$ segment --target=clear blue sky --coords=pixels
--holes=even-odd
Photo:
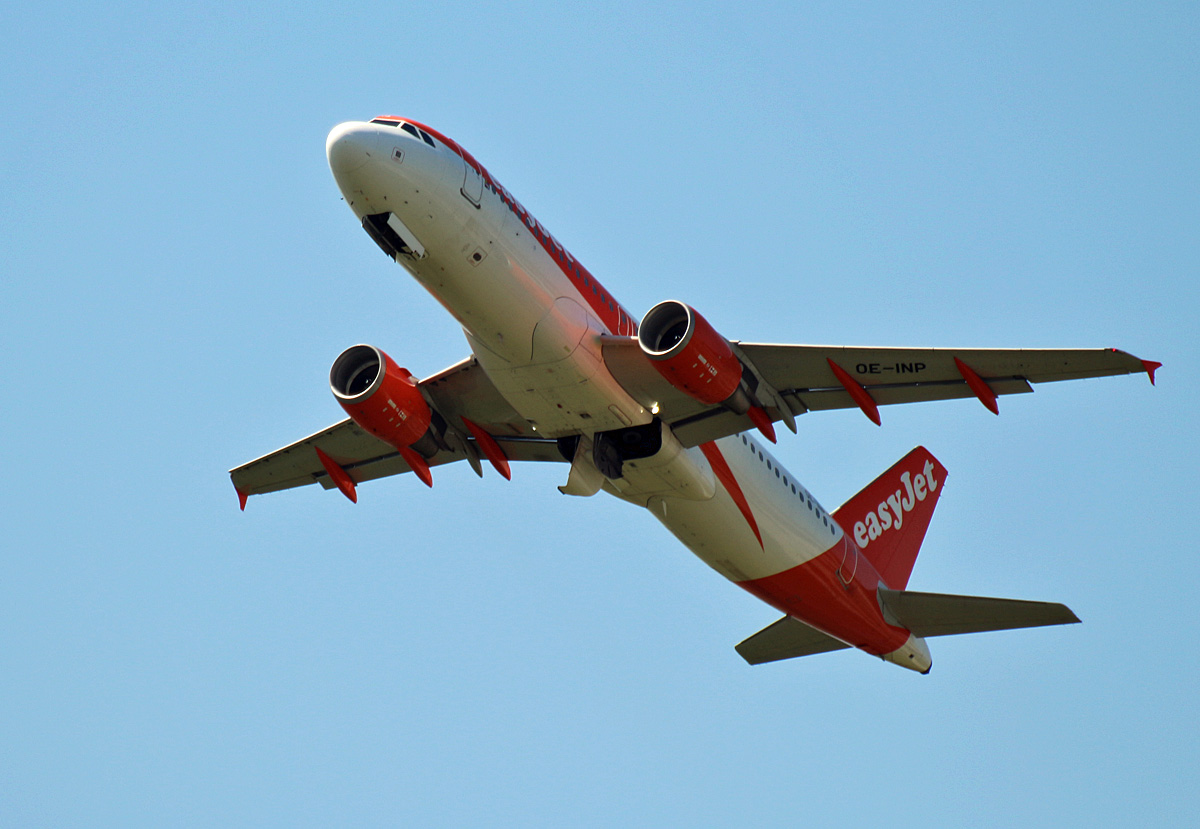
[[[1190,825],[1198,810],[1197,489],[1200,13],[1194,3],[943,5],[774,4],[749,11],[707,4],[355,4],[324,7],[45,3],[0,10],[0,346],[0,470],[0,825],[37,826],[1064,826]],[[608,498],[563,498],[561,466],[516,467],[513,482],[440,468],[432,492],[410,477],[361,487],[359,505],[316,488],[255,499],[243,515],[225,470],[341,418],[327,387],[328,365],[350,343],[373,342],[422,375],[466,356],[463,336],[432,299],[377,251],[341,202],[323,154],[332,125],[384,113],[411,115],[458,139],[636,314],[667,297],[690,301],[729,337],[753,341],[944,346],[1116,346],[1165,363],[1155,389],[1141,376],[1062,384],[1002,400],[999,419],[973,401],[884,409],[881,429],[853,411],[805,415],[777,454],[831,509],[918,443],[935,453],[951,473],[911,584],[915,589],[1066,601],[1083,626],[933,640],[934,673],[924,678],[851,651],[750,669],[731,648],[777,615],[708,570],[646,514]]]

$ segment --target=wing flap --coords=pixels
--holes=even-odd
[[[868,387],[871,396],[879,406],[918,402],[927,402],[956,399],[971,398],[975,396],[964,380],[960,379],[956,381],[937,381],[914,383],[875,384]],[[783,391],[785,399],[798,401],[806,410],[819,411],[846,408],[857,408],[857,404],[843,388],[839,386],[835,388],[821,388]],[[996,395],[1030,393],[1034,390],[1024,378],[993,379],[986,381]]]
[[[790,616],[785,616],[774,623],[739,643],[734,649],[751,665],[850,648],[847,644],[820,631]]]
[[[878,592],[880,604],[889,623],[905,628],[917,636],[928,637],[983,632],[1041,626],[1080,623],[1078,617],[1064,605],[1057,603],[893,590],[880,588]]]

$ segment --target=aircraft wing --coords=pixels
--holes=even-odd
[[[986,384],[985,396],[1032,392],[1029,384],[1134,373],[1152,373],[1159,366],[1115,349],[977,349],[857,347],[731,343],[767,386],[774,388],[794,416],[810,411],[844,408],[864,408],[861,391],[870,396],[865,407],[983,396],[972,386],[969,374]],[[731,434],[754,428],[749,419],[718,406],[708,406],[693,399],[667,382],[646,359],[634,338],[603,337],[604,360],[615,378],[641,405],[657,409],[686,447]],[[765,409],[774,421],[785,419],[785,414],[768,404]],[[833,365],[841,369],[855,389],[838,377]]]
[[[446,445],[427,461],[431,467],[468,459],[478,469],[478,453],[471,454],[474,440],[464,428],[460,418],[465,416],[480,426],[496,440],[509,460],[564,462],[554,440],[539,437],[496,390],[473,358],[468,358],[422,381],[420,385],[448,425]],[[316,483],[328,489],[336,486],[316,454],[318,448],[344,469],[355,483],[411,471],[410,467],[393,447],[373,436],[348,418],[318,432],[230,471],[235,488],[243,495],[261,494]]]

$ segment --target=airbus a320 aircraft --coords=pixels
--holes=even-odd
[[[933,665],[925,637],[1077,622],[1076,616],[1062,604],[914,592],[905,589],[947,472],[925,448],[916,448],[836,511],[830,513],[758,442],[755,432],[774,444],[777,421],[796,432],[795,416],[811,411],[855,407],[879,425],[881,405],[975,397],[996,414],[999,395],[1032,391],[1030,383],[1145,372],[1153,383],[1156,364],[1115,349],[1047,350],[888,348],[758,344],[726,339],[689,305],[671,299],[652,307],[639,323],[483,166],[453,140],[412,119],[387,116],[336,126],[327,138],[327,159],[342,194],[371,239],[436,298],[463,328],[472,356],[420,380],[374,345],[354,345],[336,359],[329,374],[333,395],[350,417],[230,472],[244,511],[248,496],[316,483],[356,501],[358,483],[411,471],[428,486],[438,465],[464,460],[482,477],[482,458],[508,479],[512,460],[569,463],[563,494],[589,497],[600,490],[647,509],[707,565],[786,615],[739,644],[736,651],[753,664],[853,647],[923,674]]]

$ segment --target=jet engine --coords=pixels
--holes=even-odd
[[[742,382],[742,364],[728,342],[692,307],[675,300],[668,300],[650,308],[637,331],[637,343],[650,360],[650,364],[677,389],[710,406],[719,402],[741,415],[753,404],[745,393]]]
[[[407,457],[407,450],[413,450],[427,458],[437,453],[439,441],[433,426],[435,415],[420,392],[417,379],[406,369],[400,367],[381,350],[369,345],[356,345],[346,350],[335,360],[330,373],[331,390],[344,410],[360,427],[401,451]]]
[[[723,403],[738,391],[742,380],[742,365],[726,341],[703,316],[684,303],[672,300],[662,302],[650,309],[641,323],[638,334],[639,345],[657,371],[677,388],[699,401],[710,405]]]
[[[655,305],[644,317],[638,331],[639,346],[657,371],[676,388],[705,404],[722,406],[738,414],[747,415],[753,424],[772,442],[776,440],[771,418],[765,410],[763,399],[776,408],[792,428],[791,413],[775,393],[762,382],[756,371],[744,364],[725,338],[720,335],[703,316],[682,302],[670,300]]]

